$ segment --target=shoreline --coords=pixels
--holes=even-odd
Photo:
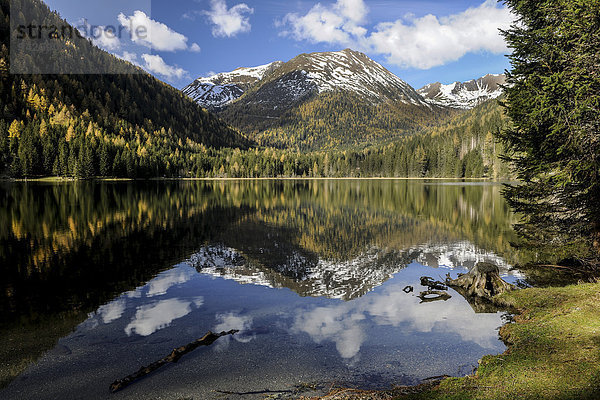
[[[159,177],[151,178],[104,178],[100,177],[88,178],[43,177],[37,178],[12,178],[2,177],[0,182],[20,182],[24,183],[29,182],[54,183],[91,181],[106,182],[133,182],[156,181],[287,181],[334,180],[392,180],[415,181],[425,181],[429,180],[440,181],[455,181],[459,182],[463,181],[484,182],[496,183],[507,182],[507,180],[496,180],[489,178],[454,178],[432,177],[266,177],[244,178],[166,178]]]
[[[475,373],[462,377],[436,377],[435,382],[425,381],[416,386],[398,387],[381,391],[359,391],[337,388],[320,399],[372,399],[447,400],[469,399],[490,400],[534,399],[539,400],[571,399],[594,400],[600,398],[600,365],[598,361],[600,352],[600,314],[597,307],[600,301],[600,279],[594,283],[583,283],[561,287],[529,288],[506,293],[496,298],[496,302],[505,307],[516,310],[513,320],[500,327],[499,335],[508,348],[502,354],[483,356]]]

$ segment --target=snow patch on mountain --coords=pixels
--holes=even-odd
[[[241,97],[244,92],[261,80],[269,73],[284,63],[277,61],[271,63],[254,67],[243,68],[239,68],[233,71],[216,74],[208,77],[202,77],[197,79],[183,89],[183,93],[187,95],[203,107],[210,109],[214,109],[221,108]]]
[[[438,82],[427,85],[417,91],[428,103],[440,106],[461,109],[471,109],[485,101],[499,97],[503,92],[501,87],[505,82],[505,74],[489,74],[478,79],[465,82],[456,82],[446,85]]]
[[[412,87],[378,63],[372,60],[362,53],[348,49],[336,52],[315,53],[299,56],[297,60],[307,72],[308,79],[314,83],[320,93],[342,90],[353,92],[378,102],[390,100],[419,105],[425,105],[424,101]],[[289,63],[293,63],[295,59]]]
[[[229,105],[250,91],[244,98],[248,104],[261,104],[271,109],[283,108],[311,95],[337,91],[343,91],[355,93],[374,104],[390,101],[429,107],[429,103],[408,84],[379,64],[362,53],[348,49],[340,51],[302,54],[285,63],[277,62],[250,68],[239,68],[234,71],[197,79],[182,91],[205,108],[218,109]]]

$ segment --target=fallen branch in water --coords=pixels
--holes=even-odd
[[[143,366],[136,372],[122,379],[117,380],[111,384],[110,389],[113,393],[123,389],[139,379],[155,371],[167,363],[175,363],[184,355],[194,350],[200,346],[209,346],[222,336],[233,335],[240,331],[236,330],[229,330],[231,331],[218,333],[216,334],[210,331],[201,338],[194,341],[184,346],[179,347],[175,349],[167,356],[147,366]]]

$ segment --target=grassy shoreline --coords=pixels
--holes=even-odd
[[[497,299],[500,303],[518,310],[514,323],[505,324],[499,332],[508,347],[504,353],[496,356],[484,356],[475,375],[459,378],[446,378],[438,385],[415,394],[395,396],[399,399],[433,399],[437,400],[488,399],[600,399],[600,283],[586,283],[564,287],[530,288],[504,294]]]

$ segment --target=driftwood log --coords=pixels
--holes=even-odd
[[[184,355],[194,350],[200,346],[209,346],[222,336],[233,335],[240,331],[236,330],[230,330],[230,331],[218,333],[208,332],[203,337],[192,342],[184,346],[179,347],[175,349],[167,356],[147,366],[143,366],[136,372],[122,379],[117,380],[111,384],[110,389],[113,393],[125,388],[137,380],[155,371],[167,363],[175,363]]]
[[[506,282],[500,277],[498,267],[492,263],[480,262],[475,265],[468,273],[458,277],[456,280],[448,279],[447,283],[450,287],[462,289],[460,293],[469,296],[476,296],[489,299],[496,295],[509,291],[514,290],[516,287]]]
[[[439,290],[443,291],[448,290],[448,288],[444,283],[439,281],[435,281],[433,278],[425,276],[424,276],[420,278],[420,282],[422,286],[426,286],[431,290]]]

